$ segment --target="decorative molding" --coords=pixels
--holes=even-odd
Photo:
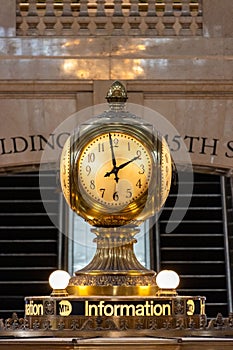
[[[178,80],[142,80],[144,81],[136,80],[132,81],[126,80],[129,102],[134,93],[142,93],[145,100],[162,99],[181,99],[185,98],[200,99],[218,98],[219,99],[233,99],[233,80],[200,80],[196,81]],[[80,92],[85,93],[85,92],[94,93],[96,81],[89,80],[87,81],[74,80],[40,81],[34,81],[28,80],[24,81],[14,80],[0,80],[0,98],[12,98],[16,99],[25,98],[40,98],[44,99],[61,97],[65,99],[76,98],[76,94]]]
[[[16,12],[17,36],[31,36],[35,35],[40,36],[54,36],[61,35],[70,36],[77,35],[81,36],[94,35],[139,35],[168,36],[198,36],[202,35],[202,1],[198,0],[194,1],[187,0],[164,2],[154,4],[150,2],[141,3],[135,0],[123,1],[116,1],[112,4],[101,0],[93,1],[83,0],[79,3],[68,0],[58,3],[52,0],[43,3],[39,3],[35,0],[29,0],[22,3],[18,0]]]
[[[65,99],[75,99],[78,92],[93,92],[93,82],[89,81],[81,82],[77,80],[75,81],[59,81],[61,80],[53,81],[33,81],[29,80],[25,81],[13,80],[10,81],[0,80],[0,98],[21,99],[41,98],[42,99],[56,98],[61,97]]]
[[[203,99],[214,98],[229,99],[233,98],[233,84],[232,80],[197,80],[199,81],[191,80],[192,81],[186,80],[162,80],[151,80],[147,81],[139,82],[135,81],[133,82],[128,82],[127,87],[128,93],[130,99],[130,93],[141,91],[143,91],[144,95],[144,99],[148,100],[157,99],[168,99],[166,98],[175,99],[191,98],[194,99]]]
[[[113,320],[108,317],[93,316],[89,317],[70,318],[69,322],[60,320],[57,324],[56,329],[51,330],[52,326],[51,321],[54,325],[54,320],[47,318],[38,317],[31,323],[25,318],[18,317],[16,313],[12,313],[12,317],[0,321],[0,336],[5,337],[26,337],[31,336],[35,337],[50,336],[73,336],[75,331],[82,331],[78,336],[85,337],[91,333],[94,337],[98,331],[98,337],[104,337],[110,331],[115,331],[114,335],[122,336],[126,335],[140,336],[152,336],[179,337],[192,336],[207,337],[205,336],[218,337],[233,336],[233,315],[231,312],[228,317],[224,317],[219,312],[215,318],[209,320],[207,324],[205,319],[200,316],[199,325],[194,323],[191,316],[187,322],[180,313],[177,318],[166,317],[164,316],[152,318],[153,317],[137,317],[125,316],[120,319]],[[139,333],[134,333],[136,329]]]

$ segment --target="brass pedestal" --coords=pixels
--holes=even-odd
[[[139,232],[139,229],[134,227],[122,227],[120,228],[96,228],[91,230],[97,235],[96,241],[97,247],[95,255],[90,263],[84,268],[76,272],[74,277],[71,278],[67,289],[70,295],[80,296],[154,296],[158,289],[155,278],[157,274],[153,271],[147,269],[141,265],[134,254],[133,245],[136,243],[135,234]]]

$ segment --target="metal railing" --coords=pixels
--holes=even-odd
[[[132,0],[128,1],[124,0],[114,0],[110,1],[100,0],[93,1],[83,0],[32,0],[24,1],[16,0],[17,30],[17,36],[76,36],[105,35],[122,36],[126,35],[141,36],[195,36],[202,35],[202,0],[150,0],[146,1]]]

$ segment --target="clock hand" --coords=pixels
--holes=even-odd
[[[119,179],[118,174],[119,169],[117,167],[113,167],[111,171],[110,172],[106,172],[104,176],[104,177],[108,177],[112,174],[115,174],[115,178],[114,178],[117,183],[118,183]]]
[[[122,164],[117,167],[118,171],[126,166],[135,160],[139,158],[139,156],[135,156],[135,157],[128,161]]]
[[[109,172],[108,171],[105,175],[105,177],[109,177],[112,173],[115,174],[115,178],[114,178],[117,183],[118,183],[119,179],[118,174],[118,170],[116,165],[116,161],[113,147],[113,143],[111,133],[109,133],[109,139],[111,152],[112,158],[113,169]]]
[[[109,139],[111,151],[112,159],[112,163],[114,168],[116,168],[116,161],[114,152],[113,147],[113,145],[111,133],[109,133]]]
[[[112,174],[115,174],[115,179],[118,184],[119,177],[118,176],[118,171],[126,166],[135,160],[139,158],[139,156],[136,156],[130,160],[126,162],[121,164],[121,165],[113,167],[113,168],[110,172],[106,172],[106,175],[105,173],[104,177],[108,177]]]

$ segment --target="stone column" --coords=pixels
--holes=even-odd
[[[16,1],[14,0],[0,0],[0,37],[12,37],[16,36]]]

